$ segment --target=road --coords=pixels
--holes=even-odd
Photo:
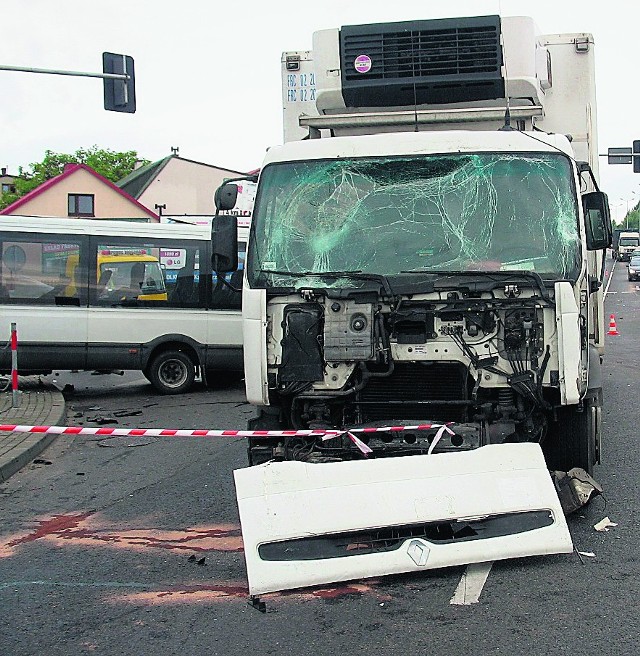
[[[615,318],[620,336],[608,336],[605,363],[604,456],[595,473],[606,494],[568,520],[576,548],[596,556],[562,555],[494,563],[476,604],[450,604],[466,567],[356,582],[292,593],[267,595],[264,615],[248,605],[245,571],[231,471],[247,463],[243,438],[128,438],[61,437],[40,457],[43,462],[26,467],[0,488],[0,653],[18,656],[46,653],[55,656],[83,654],[161,655],[332,654],[504,654],[637,654],[640,648],[640,613],[637,608],[637,591],[640,502],[637,475],[640,465],[637,412],[640,356],[640,289],[627,281],[625,265],[615,265],[605,307]],[[210,390],[200,387],[181,397],[159,397],[138,373],[110,376],[64,373],[56,377],[59,385],[74,384],[68,395],[69,424],[172,428],[243,428],[252,412],[244,401],[243,384],[231,381]],[[606,515],[618,525],[607,532],[597,533],[592,526]]]

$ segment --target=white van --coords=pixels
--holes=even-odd
[[[161,394],[176,394],[188,390],[198,374],[206,381],[229,372],[243,371],[241,293],[247,228],[239,228],[239,266],[235,273],[219,279],[211,270],[211,235],[210,226],[18,216],[0,216],[0,341],[9,340],[11,324],[16,323],[18,335],[18,369],[20,374],[48,373],[54,369],[141,370]],[[0,349],[0,371],[7,372],[11,367],[11,352]]]

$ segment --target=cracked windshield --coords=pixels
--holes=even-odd
[[[546,278],[575,278],[580,262],[577,210],[569,160],[561,154],[482,153],[439,156],[412,156],[281,163],[266,167],[261,177],[262,192],[253,218],[255,230],[250,276],[255,286],[313,284],[313,276],[300,275],[327,272],[358,272],[391,276],[404,272],[491,271],[532,271]],[[331,280],[327,283],[339,286],[347,281]]]

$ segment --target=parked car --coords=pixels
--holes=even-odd
[[[628,281],[636,281],[640,279],[640,252],[636,255],[634,254],[631,258],[628,267]]]

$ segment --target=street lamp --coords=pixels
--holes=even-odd
[[[625,219],[625,228],[628,229],[629,225],[629,211],[630,213],[629,207],[629,203],[635,200],[634,198],[626,199],[627,211]],[[632,196],[636,196],[636,191],[632,191],[631,194]]]
[[[620,212],[617,210],[622,209],[620,210],[624,211],[626,200],[620,197],[614,206],[615,210],[614,215],[617,225],[622,219],[623,218],[619,216]]]

